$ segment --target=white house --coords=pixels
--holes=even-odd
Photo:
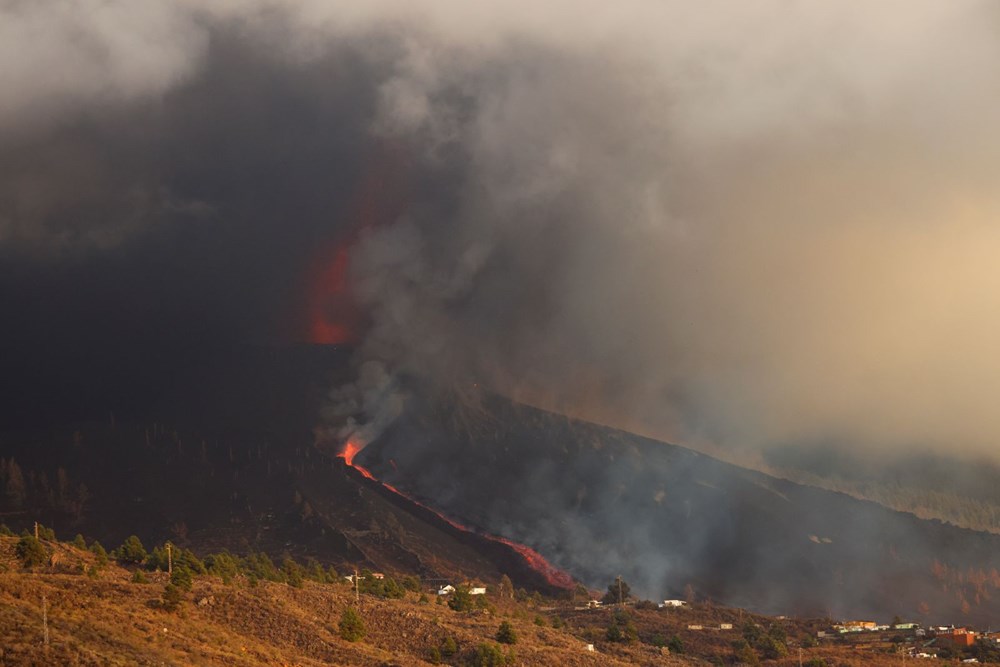
[[[450,595],[456,591],[455,587],[449,584],[442,587],[438,589],[438,595]]]
[[[664,600],[663,604],[659,605],[662,608],[678,608],[687,606],[687,603],[682,600],[672,599],[670,600]]]
[[[469,589],[469,595],[486,595],[486,587],[473,587]]]

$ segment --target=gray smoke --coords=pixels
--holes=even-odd
[[[200,235],[205,224],[219,225],[218,239],[253,248],[261,266],[277,238],[280,266],[287,268],[322,230],[351,227],[336,203],[348,200],[368,140],[404,144],[413,184],[403,213],[363,232],[351,251],[353,288],[371,318],[360,357],[386,372],[337,392],[330,408],[340,415],[377,412],[366,397],[397,396],[398,378],[411,373],[447,384],[480,382],[526,401],[686,443],[752,447],[775,442],[837,441],[885,448],[923,446],[992,454],[1000,426],[991,398],[1000,387],[1000,362],[991,351],[1000,328],[996,305],[1000,276],[994,267],[1000,149],[997,9],[988,2],[787,3],[586,2],[496,3],[370,1],[362,3],[167,3],[108,2],[87,13],[73,3],[7,3],[0,11],[4,63],[0,142],[34,161],[1,159],[0,243],[48,255],[52,250],[121,253],[156,234]],[[283,269],[253,293],[268,295],[252,314],[276,317],[294,284]],[[327,114],[326,134],[295,135],[318,114]],[[189,149],[206,160],[204,171],[184,154]],[[166,162],[148,159],[149,150],[171,156]],[[183,131],[208,116],[201,133]]]

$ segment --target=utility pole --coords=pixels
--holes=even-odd
[[[168,575],[172,575],[172,546],[170,542],[167,542],[166,544],[168,559]]]
[[[802,649],[800,646],[798,650],[799,658],[799,667],[802,667]]]
[[[45,595],[43,593],[42,600],[42,609],[43,631],[43,643],[45,652],[47,653],[49,648],[49,633],[47,619],[47,600]]]
[[[359,604],[360,600],[359,589],[359,575],[357,570],[355,567],[354,574],[354,580],[356,596],[356,604],[360,605]]]
[[[39,538],[39,524],[36,520],[34,523],[34,536],[37,541]]]
[[[623,606],[623,596],[622,583],[622,579],[621,575],[618,575],[617,579],[619,591],[619,606]]]

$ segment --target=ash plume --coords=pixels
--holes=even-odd
[[[1000,386],[1000,364],[991,353],[1000,320],[993,312],[1000,279],[994,265],[1000,158],[997,10],[987,2],[787,3],[608,3],[310,2],[306,3],[106,2],[94,13],[68,2],[3,4],[5,100],[0,107],[0,253],[4,258],[0,302],[16,323],[1,342],[19,347],[45,334],[71,357],[81,321],[84,339],[113,351],[124,334],[144,344],[179,340],[178,347],[295,335],[304,269],[317,245],[344,244],[350,256],[347,285],[363,312],[358,367],[385,369],[384,382],[339,389],[330,410],[373,428],[385,422],[369,399],[412,374],[444,386],[480,383],[527,402],[687,443],[740,447],[833,441],[889,450],[916,446],[992,455],[1000,424],[991,397]],[[366,164],[386,144],[407,172],[405,189],[375,178],[377,196],[401,202],[377,215],[355,204]],[[95,304],[132,315],[94,321]]]

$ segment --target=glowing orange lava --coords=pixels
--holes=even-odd
[[[349,277],[350,250],[365,231],[390,222],[398,217],[406,205],[410,166],[405,146],[382,142],[372,147],[345,212],[340,231],[336,236],[318,240],[316,248],[305,270],[303,287],[296,317],[296,337],[304,336],[309,342],[317,344],[340,344],[356,342],[363,334],[364,317],[351,291]]]
[[[359,472],[367,478],[373,481],[378,481],[371,472],[364,467],[354,463],[354,459],[357,454],[363,447],[352,441],[348,441],[345,445],[343,450],[336,456],[343,458],[346,464]]]
[[[566,589],[574,588],[574,581],[569,574],[555,567],[534,549],[506,538],[475,530],[454,520],[388,483],[376,479],[372,473],[361,465],[354,463],[354,459],[362,447],[352,441],[347,441],[338,457],[343,458],[346,464],[360,473],[366,478],[375,482],[390,491],[433,514],[446,523],[460,531],[477,535],[487,540],[507,546],[521,556],[530,568],[542,575],[551,586]]]
[[[349,267],[348,244],[344,242],[321,251],[316,258],[308,280],[310,287],[306,295],[308,341],[319,344],[340,344],[354,342],[357,337],[356,332],[360,318],[357,307],[350,295],[347,276]]]

